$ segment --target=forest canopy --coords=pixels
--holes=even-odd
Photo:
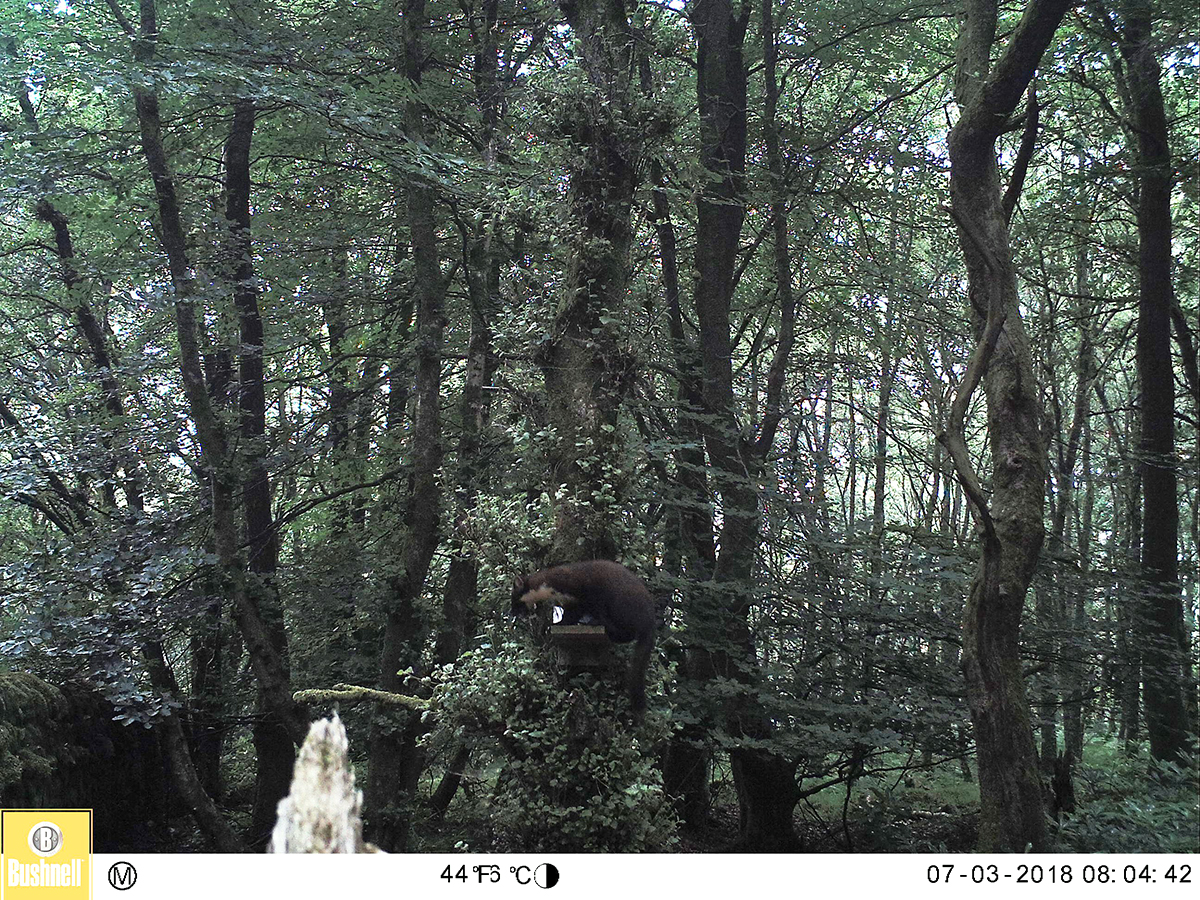
[[[1197,592],[1200,588],[1199,101],[1195,11],[1178,0],[529,0],[280,0],[0,0],[0,805],[95,805],[98,849],[262,849],[311,720],[339,707],[364,795],[366,838],[385,850],[1197,851]],[[647,585],[658,617],[644,721],[625,696],[626,646],[600,647],[608,662],[581,664],[546,620],[513,624],[513,577],[592,558],[619,561]],[[112,789],[122,765],[143,773],[143,793]]]

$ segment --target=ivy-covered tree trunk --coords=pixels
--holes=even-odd
[[[615,326],[627,301],[632,209],[644,124],[636,120],[635,41],[623,0],[562,0],[560,6],[577,39],[584,82],[562,111],[562,127],[571,142],[569,264],[549,339],[540,347],[537,358],[545,377],[550,422],[556,434],[551,456],[551,492],[556,498],[555,561],[616,557],[618,546],[616,529],[625,479],[620,470],[617,414],[632,374]]]
[[[952,208],[968,273],[971,313],[979,343],[961,382],[947,430],[949,450],[975,508],[982,533],[982,554],[964,612],[962,663],[978,755],[981,802],[980,851],[1044,851],[1047,842],[1041,784],[1019,652],[1021,615],[1043,542],[1047,458],[1041,432],[1041,400],[1021,314],[1009,239],[1009,218],[1020,188],[1019,165],[1007,192],[1002,189],[996,146],[1071,0],[1032,0],[993,67],[990,59],[996,37],[998,6],[996,0],[966,0],[955,78],[955,92],[961,113],[949,136]],[[981,379],[986,393],[992,464],[990,501],[985,497],[968,459],[960,427],[968,399]]]

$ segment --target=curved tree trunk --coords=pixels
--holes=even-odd
[[[955,87],[961,114],[949,137],[952,206],[968,274],[971,311],[979,341],[953,404],[945,441],[974,506],[983,539],[981,558],[964,613],[962,663],[978,753],[981,802],[979,849],[993,851],[1045,850],[1047,838],[1039,772],[1019,653],[1019,621],[1044,538],[1043,516],[1047,463],[1041,432],[1042,412],[1028,341],[1021,318],[1009,240],[1008,220],[1020,190],[1021,160],[1007,191],[1002,189],[995,144],[1012,115],[1071,0],[1032,0],[995,65],[990,65],[998,14],[997,0],[966,0],[966,16],[959,42]],[[981,379],[986,393],[992,462],[990,503],[971,467],[961,429],[969,397]],[[1030,95],[1030,122],[1037,110]]]
[[[144,156],[155,188],[163,242],[175,297],[176,329],[184,391],[210,477],[214,544],[225,589],[233,598],[234,617],[242,634],[256,676],[262,719],[254,734],[258,757],[260,799],[251,828],[251,841],[258,842],[269,827],[267,808],[285,794],[293,760],[292,744],[300,744],[307,732],[307,712],[292,698],[282,617],[273,578],[276,557],[274,529],[271,520],[267,474],[260,460],[265,406],[262,391],[262,328],[249,253],[249,147],[254,115],[252,104],[241,104],[236,111],[227,152],[235,156],[227,171],[227,212],[231,228],[231,246],[240,254],[232,276],[241,325],[242,435],[254,435],[256,445],[244,456],[248,475],[244,486],[239,484],[233,444],[209,394],[200,349],[199,294],[187,252],[186,234],[175,179],[164,148],[158,96],[153,88],[139,83],[133,90]],[[159,33],[155,0],[141,0],[138,30],[121,17],[134,39],[134,60],[145,65],[154,60]],[[241,555],[236,502],[240,486],[245,490],[247,527],[252,557],[248,566]]]

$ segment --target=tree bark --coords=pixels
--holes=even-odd
[[[119,465],[125,470],[122,485],[128,509],[144,511],[144,473],[138,456],[128,448],[124,429],[125,405],[118,377],[119,357],[115,346],[111,344],[91,305],[88,285],[79,273],[68,220],[48,199],[42,198],[36,205],[36,216],[51,226],[55,237],[55,250],[60,262],[61,276],[74,312],[77,329],[87,344],[96,372],[106,411],[113,419],[107,433],[116,444],[116,458],[113,468]],[[36,129],[36,121],[30,109],[29,122]]]
[[[1141,395],[1141,457],[1143,516],[1141,571],[1144,595],[1138,622],[1142,648],[1146,729],[1154,759],[1177,761],[1187,747],[1187,720],[1183,697],[1185,658],[1183,616],[1178,564],[1177,460],[1175,454],[1175,391],[1171,349],[1171,318],[1174,301],[1171,274],[1172,227],[1171,214],[1172,165],[1159,67],[1152,38],[1153,4],[1147,0],[1125,0],[1122,6],[1123,27],[1118,45],[1126,66],[1130,117],[1136,137],[1138,193],[1138,261],[1139,293],[1136,356]]]
[[[180,714],[176,711],[160,717],[160,725],[171,769],[171,783],[190,811],[199,829],[219,853],[244,852],[247,848],[231,828],[201,783],[192,759],[183,729]],[[168,666],[161,643],[154,639],[143,646],[143,654],[152,685],[161,696],[167,699],[180,697],[180,692]]]
[[[650,163],[653,218],[662,274],[661,285],[667,308],[668,330],[677,377],[673,493],[673,535],[668,539],[678,558],[678,573],[689,586],[707,583],[715,571],[716,553],[712,524],[712,511],[700,425],[703,415],[700,366],[697,349],[685,330],[680,294],[677,242],[662,163],[656,156]],[[685,826],[693,832],[700,832],[707,822],[711,806],[709,787],[712,754],[708,742],[709,729],[703,721],[686,723],[671,739],[663,760],[664,791],[673,798]],[[703,657],[686,651],[677,659],[681,691],[677,704],[699,699],[706,676]],[[643,93],[651,99],[654,87],[649,58],[643,55],[639,62]],[[697,590],[693,587],[683,597],[682,608],[689,611],[696,601]],[[694,710],[700,704],[687,704]]]
[[[256,675],[263,725],[254,731],[262,796],[252,821],[250,837],[255,843],[264,839],[265,805],[286,794],[293,756],[291,744],[300,744],[307,732],[307,712],[292,699],[286,656],[286,642],[276,594],[263,591],[260,576],[274,572],[274,532],[270,522],[269,491],[265,469],[251,465],[246,487],[247,523],[253,558],[248,571],[240,554],[236,510],[238,479],[225,425],[217,414],[209,394],[199,347],[195,278],[187,254],[185,229],[175,181],[163,144],[159,100],[154,88],[138,83],[133,89],[143,152],[155,189],[161,227],[160,233],[175,295],[176,328],[183,386],[210,479],[213,539],[225,590],[232,595],[234,612]],[[244,154],[244,161],[235,160],[233,182],[227,186],[227,213],[231,212],[232,240],[245,257],[235,271],[234,293],[242,326],[241,374],[248,399],[242,415],[243,429],[250,433],[262,424],[254,415],[263,408],[262,400],[262,322],[257,317],[257,296],[249,253],[249,143],[253,106],[235,110],[235,126],[225,153]],[[141,0],[139,24],[134,40],[135,61],[148,68],[153,64],[159,34],[154,0]]]
[[[227,255],[239,325],[238,360],[239,433],[237,470],[242,474],[241,488],[247,558],[246,588],[262,617],[285,679],[290,681],[286,633],[277,582],[279,547],[272,511],[270,478],[264,459],[266,451],[266,403],[263,354],[264,329],[259,306],[251,240],[251,146],[256,113],[253,101],[242,99],[235,102],[233,120],[224,148],[226,220],[228,226]],[[249,837],[251,847],[265,848],[275,822],[277,803],[288,793],[294,759],[293,739],[260,685],[253,739],[257,757],[256,786]]]
[[[616,532],[625,478],[620,474],[617,412],[630,384],[630,361],[620,344],[615,320],[627,303],[632,208],[644,125],[635,121],[635,41],[623,0],[561,0],[560,7],[578,42],[580,64],[587,82],[563,114],[576,159],[570,174],[571,247],[565,288],[556,311],[551,336],[539,349],[538,360],[545,378],[549,415],[556,437],[551,453],[551,492],[555,494],[556,529],[552,554],[556,563],[592,558],[615,559],[618,549]]]
[[[1041,434],[1041,403],[1021,314],[1009,241],[1008,217],[996,155],[995,141],[1006,126],[1071,0],[1032,0],[993,67],[989,61],[996,35],[997,0],[968,0],[959,43],[954,87],[961,114],[949,136],[952,208],[967,269],[972,316],[979,342],[954,402],[959,418],[976,384],[982,380],[986,394],[992,458],[992,500],[985,499],[961,444],[954,448],[955,466],[974,505],[983,538],[981,560],[968,597],[964,617],[962,662],[978,754],[981,812],[979,849],[986,851],[1041,851],[1048,846],[1041,786],[1019,651],[1019,621],[1044,538],[1043,514],[1047,461]]]
[[[460,417],[455,476],[455,517],[449,543],[450,559],[442,601],[443,617],[435,643],[434,659],[441,664],[455,661],[461,653],[473,632],[478,588],[479,563],[472,547],[472,520],[486,475],[480,449],[490,413],[490,392],[497,359],[492,344],[492,321],[499,304],[501,254],[497,232],[501,218],[496,210],[486,207],[469,223],[461,223],[465,248],[464,268],[470,311],[470,331],[467,347],[467,370],[459,405]],[[497,38],[499,0],[484,0],[481,9],[473,11],[475,93],[482,117],[482,133],[480,137],[485,165],[490,168],[495,163],[497,134],[503,96]]]
[[[1091,475],[1091,409],[1092,385],[1097,373],[1091,328],[1092,305],[1089,296],[1089,262],[1086,236],[1081,236],[1075,262],[1075,293],[1078,299],[1075,315],[1080,331],[1073,420],[1067,446],[1068,464],[1064,466],[1059,480],[1074,478],[1074,448],[1078,446],[1084,489],[1084,494],[1078,531],[1077,551],[1080,568],[1080,582],[1064,593],[1064,615],[1068,628],[1067,639],[1061,644],[1062,666],[1064,749],[1076,762],[1082,762],[1084,736],[1083,707],[1085,688],[1085,646],[1091,636],[1085,606],[1086,596],[1090,589],[1088,577],[1091,560],[1092,526],[1094,503],[1094,479]],[[1090,224],[1089,204],[1081,202],[1079,216],[1081,223]],[[1065,515],[1055,517],[1054,527],[1057,534],[1065,533]]]
[[[224,658],[225,630],[222,623],[223,603],[210,569],[197,581],[203,600],[203,614],[189,637],[190,676],[189,717],[190,749],[200,783],[209,795],[219,801],[223,793],[221,761],[225,738],[224,718],[226,689]]]
[[[704,186],[697,201],[695,306],[699,323],[705,446],[721,503],[723,525],[713,581],[714,601],[702,602],[689,611],[706,672],[738,681],[745,687],[726,714],[728,730],[738,744],[729,752],[740,810],[739,848],[758,851],[791,851],[800,847],[791,816],[798,798],[794,760],[780,756],[764,745],[774,729],[756,697],[759,670],[749,619],[751,607],[749,593],[758,549],[760,516],[757,485],[778,424],[784,368],[791,346],[791,316],[782,315],[779,342],[768,379],[768,397],[757,441],[753,441],[739,428],[733,387],[731,313],[739,241],[745,212],[745,165],[747,134],[747,70],[742,51],[750,9],[747,3],[735,10],[730,0],[702,0],[694,6],[693,21],[698,41],[697,90],[700,118],[701,161],[706,171]],[[789,271],[784,285],[775,286],[785,304],[791,293]]]
[[[111,417],[108,430],[118,442],[122,440],[120,430],[126,414],[124,398],[117,377],[118,355],[91,307],[86,284],[79,274],[68,220],[47,198],[37,203],[36,216],[52,227],[63,281],[74,307],[76,324],[88,347],[107,411]],[[212,800],[219,780],[211,769],[203,770],[196,764],[185,733],[183,711],[182,707],[158,717],[156,724],[162,735],[170,766],[171,783],[191,813],[199,829],[218,852],[239,852],[246,849]],[[164,700],[183,699],[167,664],[160,640],[150,640],[143,645],[143,655],[152,686]],[[121,464],[125,467],[124,491],[128,510],[144,511],[143,485],[144,477],[140,464],[132,454],[122,454]],[[26,111],[29,122],[36,130],[36,121],[31,108]],[[203,683],[194,684],[196,694],[204,692]],[[107,505],[115,507],[115,499],[109,496]],[[194,728],[202,715],[191,718]]]
[[[403,681],[400,671],[419,663],[422,625],[416,605],[441,536],[442,498],[438,477],[443,459],[440,402],[446,280],[440,266],[435,193],[432,188],[410,175],[406,183],[409,241],[413,258],[413,288],[416,310],[416,354],[415,407],[410,448],[412,471],[404,515],[405,533],[397,574],[388,578],[384,633],[380,654],[379,689],[399,694]],[[421,728],[418,714],[406,713],[400,723],[381,710],[375,715],[370,738],[370,779],[367,799],[376,843],[386,851],[403,850],[407,845],[410,820],[408,806],[413,800],[424,761],[416,743]],[[426,54],[424,36],[428,23],[425,0],[405,0],[403,7],[403,70],[415,94],[405,111],[407,137],[419,141],[425,134],[425,110],[419,95]],[[399,419],[388,422],[399,426]]]

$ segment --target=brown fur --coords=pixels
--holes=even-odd
[[[556,597],[562,597],[549,586],[544,586],[530,591],[522,595],[519,600],[531,613],[535,610],[538,604],[552,600]]]
[[[622,565],[607,560],[592,560],[550,568],[515,580],[513,594],[513,613],[529,613],[540,603],[553,602],[563,608],[562,625],[574,625],[587,616],[604,627],[608,638],[615,643],[636,642],[628,678],[628,690],[632,707],[638,717],[646,707],[645,675],[655,640],[655,611],[652,597],[640,578]]]

